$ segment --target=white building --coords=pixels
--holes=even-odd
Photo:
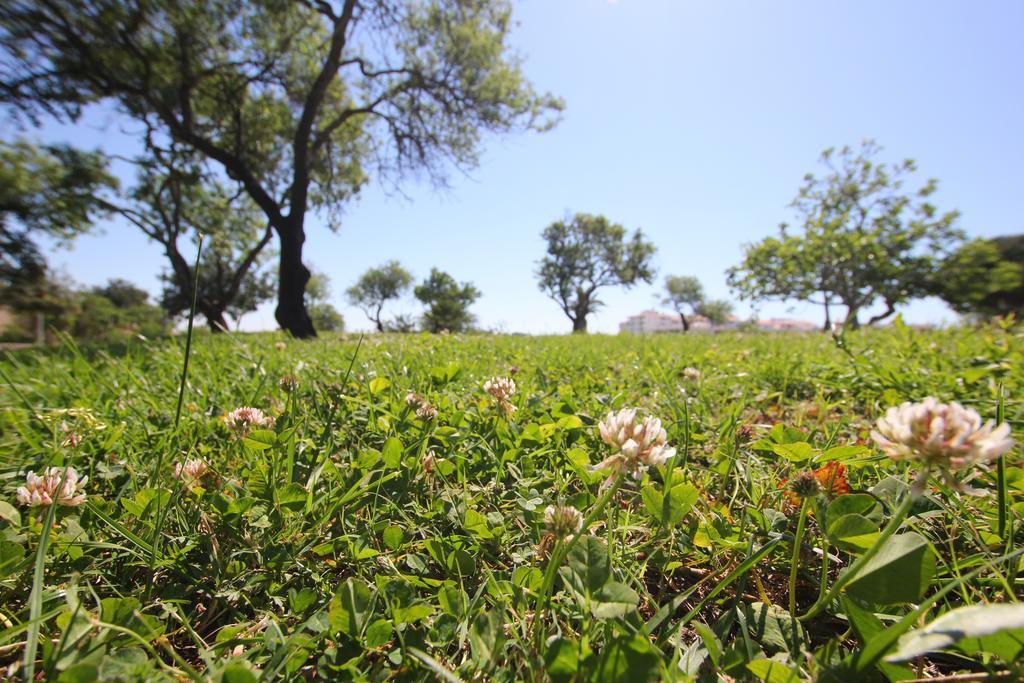
[[[683,326],[679,315],[660,312],[652,310],[647,310],[639,314],[631,316],[624,322],[620,323],[619,328],[620,333],[641,334],[646,334],[668,332],[683,332]],[[711,325],[705,317],[697,315],[687,316],[691,331],[702,330],[711,330]]]

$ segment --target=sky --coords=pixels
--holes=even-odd
[[[347,329],[370,329],[368,318],[344,301],[344,291],[368,268],[396,258],[421,281],[435,266],[483,291],[473,310],[481,327],[505,332],[566,333],[572,326],[556,304],[539,291],[534,271],[545,250],[542,228],[575,212],[602,214],[630,230],[641,228],[657,247],[655,283],[601,293],[606,305],[590,318],[591,331],[614,332],[627,316],[658,306],[666,274],[698,276],[710,297],[735,299],[726,286],[724,271],[742,260],[743,246],[775,233],[779,223],[796,219],[789,207],[806,173],[817,171],[820,151],[873,138],[884,148],[881,161],[917,160],[919,182],[937,177],[936,207],[961,211],[960,227],[971,237],[1019,233],[1024,172],[1023,3],[920,0],[849,1],[523,0],[514,3],[515,28],[509,43],[523,57],[525,73],[537,89],[561,96],[567,105],[559,125],[550,132],[485,138],[479,167],[466,174],[454,171],[446,191],[410,181],[399,196],[372,182],[344,212],[340,232],[332,233],[318,217],[307,221],[306,260],[331,279],[334,305],[344,314]],[[49,261],[83,284],[100,284],[112,277],[126,278],[157,294],[164,261],[157,245],[130,226],[111,222],[98,234],[79,239],[71,251],[50,250]],[[84,147],[123,153],[132,148],[131,127],[102,108],[73,128],[51,125],[34,134],[43,141],[67,140]],[[950,323],[956,317],[942,302],[928,298],[901,308],[905,320],[916,323]],[[792,317],[820,322],[819,307],[790,302],[760,304],[759,317]],[[243,319],[242,329],[274,329],[273,303]],[[384,310],[418,315],[421,306],[410,297]],[[751,306],[737,301],[736,313],[747,318]]]

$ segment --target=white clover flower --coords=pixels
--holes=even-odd
[[[438,414],[437,409],[428,403],[424,402],[416,409],[415,414],[419,419],[428,420],[436,418]]]
[[[687,381],[696,382],[701,379],[701,372],[696,368],[692,367],[688,367],[683,370],[683,376]]]
[[[207,464],[202,460],[194,458],[189,458],[183,463],[180,462],[175,465],[174,476],[177,479],[181,479],[187,482],[196,482],[202,479],[209,471]]]
[[[241,438],[247,435],[253,428],[273,426],[276,419],[263,413],[260,409],[251,407],[240,407],[224,415],[222,420],[231,432],[234,438]]]
[[[877,421],[876,429],[871,432],[871,437],[882,450],[895,460],[917,460],[923,467],[914,487],[920,492],[932,470],[936,470],[947,484],[956,490],[964,490],[964,486],[953,477],[954,472],[990,462],[1008,451],[1015,443],[1009,438],[1010,428],[1006,423],[996,426],[992,420],[983,425],[979,413],[956,403],[944,404],[929,396],[919,403],[906,402],[897,407],[892,407]]]
[[[411,407],[416,406],[415,414],[419,419],[428,420],[435,418],[438,414],[437,409],[430,405],[429,401],[423,396],[414,392],[408,392],[405,398],[406,404]]]
[[[83,490],[84,484],[88,481],[88,477],[79,478],[77,471],[70,466],[66,469],[59,467],[49,467],[41,478],[30,470],[26,476],[26,485],[18,488],[16,492],[18,503],[30,506],[43,506],[57,504],[68,506],[77,506],[86,502],[87,497]]]
[[[558,506],[550,505],[545,508],[544,515],[544,521],[549,531],[555,538],[570,541],[582,528],[584,519],[582,513],[573,506]]]
[[[283,351],[286,349],[287,345],[284,341],[279,341],[274,344],[275,351]]]
[[[611,455],[591,468],[597,470],[609,469],[616,473],[625,472],[632,474],[636,479],[640,479],[649,466],[661,466],[676,453],[675,449],[667,445],[667,434],[658,418],[648,416],[638,423],[637,418],[637,408],[609,412],[599,425],[599,432],[603,441],[616,451]]]
[[[514,394],[516,390],[516,383],[510,378],[506,378],[494,377],[484,383],[483,387],[498,403],[503,412],[508,415],[516,411],[516,407],[511,403],[510,399]]]

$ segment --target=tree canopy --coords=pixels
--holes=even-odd
[[[383,181],[396,183],[411,173],[442,182],[450,165],[467,168],[476,165],[482,133],[549,128],[562,104],[551,95],[538,95],[524,77],[518,56],[505,44],[511,24],[510,4],[502,0],[435,0],[421,4],[387,0],[345,0],[341,2],[283,2],[279,0],[103,0],[87,3],[54,3],[43,0],[24,0],[0,4],[0,99],[37,123],[43,114],[74,121],[88,104],[107,100],[144,126],[146,146],[165,149],[178,143],[211,163],[259,208],[279,239],[278,323],[299,338],[315,334],[302,295],[310,274],[302,259],[306,213],[319,210],[336,229],[342,208],[374,171]]]
[[[942,262],[935,280],[935,293],[942,298],[959,313],[984,317],[1006,316],[1012,313],[1019,319],[1024,316],[1024,234],[986,239],[977,239],[966,243]]]
[[[587,329],[587,317],[603,304],[597,297],[597,290],[611,286],[630,287],[641,281],[651,283],[655,273],[652,263],[656,249],[638,230],[628,239],[623,225],[611,223],[606,217],[578,213],[571,219],[552,223],[542,232],[547,244],[547,255],[540,261],[537,273],[540,290],[557,302],[573,325],[573,332],[585,333]]]
[[[831,326],[830,307],[839,303],[847,308],[844,324],[851,328],[859,326],[859,312],[880,302],[886,308],[868,320],[869,325],[891,316],[899,304],[929,294],[932,278],[940,260],[962,236],[955,226],[959,214],[955,211],[940,213],[928,200],[937,189],[937,180],[929,180],[915,190],[905,187],[917,167],[911,159],[889,165],[872,160],[882,149],[872,141],[865,141],[859,149],[825,150],[820,158],[828,173],[820,177],[808,173],[792,206],[802,220],[802,234],[790,234],[786,225],[781,226],[779,235],[745,247],[744,262],[728,271],[729,284],[744,298],[754,300],[776,299],[806,301],[824,306],[826,327]]]
[[[413,276],[397,261],[392,260],[378,267],[367,270],[354,285],[345,292],[349,302],[361,309],[376,326],[378,332],[386,331],[382,313],[383,307],[388,301],[397,299],[408,290],[413,281]]]
[[[41,301],[45,284],[46,262],[34,239],[43,235],[65,242],[90,228],[98,218],[106,213],[105,194],[117,188],[117,180],[107,171],[107,160],[99,153],[79,151],[62,145],[40,146],[24,140],[0,143],[0,286],[7,304],[31,306]]]
[[[666,295],[663,299],[663,303],[672,307],[680,317],[684,332],[689,331],[689,321],[686,316],[687,308],[692,313],[696,313],[698,309],[705,301],[705,295],[703,286],[697,278],[692,276],[668,276],[665,281]]]
[[[479,290],[470,283],[458,283],[450,274],[433,267],[428,278],[414,289],[414,296],[428,307],[422,318],[423,328],[427,331],[435,333],[444,331],[453,332],[460,332],[468,330],[476,319],[469,311],[469,307],[480,295]]]

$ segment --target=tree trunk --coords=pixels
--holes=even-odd
[[[844,323],[844,330],[848,329],[853,330],[858,329],[860,326],[858,318],[859,309],[851,307],[848,310]]]
[[[683,333],[688,332],[689,328],[689,323],[685,315],[681,312],[679,313],[683,329]]]
[[[275,317],[280,327],[296,338],[309,338],[317,335],[307,311],[304,298],[306,285],[312,274],[302,261],[302,251],[304,236],[301,225],[295,225],[295,218],[289,220],[279,229],[280,251],[278,306],[275,311]]]
[[[222,309],[208,309],[201,311],[207,321],[208,326],[213,333],[221,333],[230,331],[225,316],[225,311]]]
[[[587,334],[587,321],[585,315],[581,315],[577,317],[572,319],[573,325],[573,334]]]
[[[825,319],[823,327],[823,332],[827,333],[831,331],[832,325],[830,314],[830,303],[827,297],[823,302],[825,314]]]

